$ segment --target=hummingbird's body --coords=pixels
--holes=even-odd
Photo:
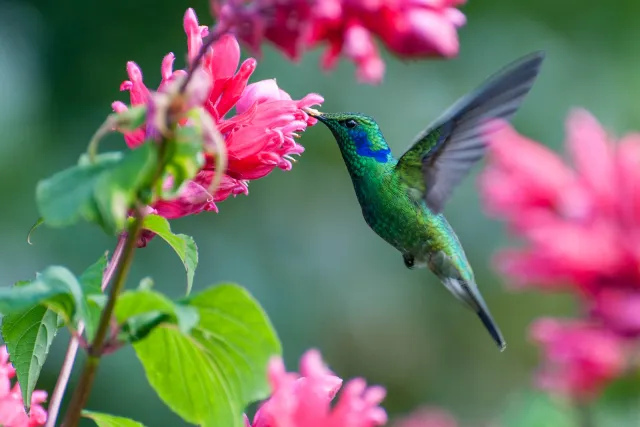
[[[380,129],[373,118],[357,113],[320,113],[309,109],[310,114],[328,126],[336,138],[349,173],[366,223],[382,238],[400,252],[408,268],[427,266],[453,294],[476,312],[500,348],[504,349],[506,344],[476,285],[473,272],[458,238],[441,211],[454,188],[483,155],[486,147],[486,133],[497,128],[482,126],[486,120],[511,118],[530,89],[538,73],[543,57],[540,52],[521,59],[489,80],[476,91],[462,98],[423,132],[419,135],[412,147],[398,159],[393,156]]]

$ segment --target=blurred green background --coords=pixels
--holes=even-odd
[[[455,301],[426,270],[407,271],[399,254],[368,229],[364,222],[340,154],[328,130],[320,125],[306,132],[301,140],[307,150],[291,172],[278,171],[250,185],[250,194],[218,204],[221,211],[175,221],[173,230],[195,236],[201,254],[194,290],[216,282],[235,281],[247,287],[266,308],[283,342],[286,362],[292,370],[305,349],[317,347],[340,377],[362,376],[389,389],[384,405],[391,415],[403,414],[422,404],[437,405],[454,412],[464,423],[487,425],[511,406],[528,387],[539,356],[527,339],[528,323],[541,315],[568,315],[575,311],[570,297],[510,291],[490,267],[493,253],[509,242],[500,223],[486,219],[479,203],[474,173],[455,194],[445,211],[466,249],[486,299],[508,340],[508,350],[500,354],[476,317]],[[180,68],[187,48],[181,20],[187,7],[194,7],[204,25],[212,22],[206,1],[114,0],[107,2],[33,0],[0,2],[0,176],[1,208],[0,283],[6,286],[54,263],[64,264],[79,273],[116,242],[87,224],[63,230],[39,228],[32,247],[26,243],[26,233],[37,218],[33,191],[38,180],[74,163],[115,100],[129,100],[117,87],[126,78],[125,61],[135,60],[143,70],[147,84],[153,89],[159,82],[160,61],[167,52],[175,51]],[[325,96],[324,111],[362,111],[377,118],[394,152],[402,153],[413,136],[460,96],[508,62],[533,50],[544,49],[548,55],[542,74],[514,122],[520,132],[560,150],[564,135],[564,120],[571,106],[585,106],[617,135],[640,127],[640,50],[639,3],[633,1],[597,2],[541,0],[533,2],[475,1],[462,8],[469,22],[460,32],[462,53],[452,61],[402,62],[385,54],[388,68],[382,86],[357,85],[351,63],[344,62],[332,73],[318,71],[319,51],[308,54],[300,64],[292,64],[268,46],[252,81],[275,77],[282,88],[298,98],[315,91]],[[133,351],[129,348],[103,360],[88,408],[129,416],[150,426],[184,426],[151,391]],[[185,278],[179,260],[158,238],[136,255],[131,284],[148,275],[155,278],[157,287],[175,297],[184,292]],[[51,392],[69,337],[64,332],[56,339],[39,385]],[[107,145],[113,150],[123,146],[122,138],[112,137]]]

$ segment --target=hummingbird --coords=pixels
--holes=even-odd
[[[408,150],[398,159],[394,157],[377,123],[372,117],[359,113],[322,113],[314,109],[307,109],[307,113],[328,127],[335,138],[350,176],[365,221],[374,232],[401,253],[406,267],[410,269],[428,267],[452,294],[478,315],[484,326],[502,351],[506,348],[506,341],[491,314],[477,286],[472,268],[457,236],[443,214],[443,210],[454,190],[486,152],[487,136],[499,127],[484,125],[494,119],[511,120],[535,82],[545,56],[544,52],[538,50],[511,63],[490,77],[475,90],[462,97],[416,137]]]

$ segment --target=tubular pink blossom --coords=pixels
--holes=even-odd
[[[331,407],[331,402],[336,396],[342,385],[342,380],[334,375],[324,364],[318,351],[310,350],[302,356],[300,364],[300,375],[286,372],[283,362],[279,358],[272,360],[269,366],[269,378],[273,391],[271,398],[264,402],[256,414],[252,424],[246,419],[246,425],[252,427],[372,427],[384,425],[387,419],[386,412],[378,406],[385,396],[385,390],[380,387],[368,387],[363,379],[353,379],[346,384],[334,407]]]
[[[532,338],[543,347],[545,363],[537,379],[538,386],[578,398],[593,398],[609,382],[621,373],[627,362],[626,344],[640,336],[640,205],[640,134],[630,134],[617,143],[587,111],[579,109],[571,112],[566,124],[567,148],[574,165],[569,165],[547,148],[520,135],[508,125],[488,136],[489,144],[488,164],[479,181],[483,201],[488,212],[506,222],[511,232],[523,241],[523,248],[505,250],[495,258],[497,267],[520,286],[536,287],[543,290],[573,290],[585,307],[586,320],[561,323],[555,320],[539,320],[532,328]]]
[[[457,29],[466,23],[465,15],[456,8],[465,1],[451,0],[431,1],[409,0],[324,0],[316,2],[305,0],[265,0],[243,1],[230,0],[220,8],[213,7],[223,25],[231,29],[258,54],[263,40],[268,40],[281,50],[286,56],[294,60],[300,59],[303,52],[319,45],[326,45],[327,49],[322,59],[322,66],[326,69],[333,68],[341,52],[356,64],[358,78],[364,82],[377,83],[382,80],[385,66],[373,41],[377,36],[391,52],[405,59],[423,57],[452,57],[458,54],[459,48]]]
[[[625,366],[625,359],[624,348],[620,339],[610,331],[580,322],[563,322],[553,319],[540,319],[531,327],[531,338],[542,347],[544,363],[542,369],[538,372],[537,383],[541,388],[577,399],[588,399],[601,390],[603,386],[622,373]]]
[[[221,133],[227,146],[228,156],[228,168],[219,187],[213,196],[209,191],[215,169],[215,160],[211,154],[206,154],[205,165],[195,178],[184,185],[175,199],[158,201],[151,207],[158,214],[171,219],[207,211],[218,211],[215,203],[235,195],[248,193],[247,181],[264,177],[276,168],[291,170],[291,156],[303,152],[304,148],[294,141],[300,132],[317,122],[302,109],[323,103],[323,98],[317,94],[310,94],[299,100],[294,100],[271,79],[249,84],[249,80],[257,65],[256,59],[250,58],[240,64],[240,47],[234,35],[224,34],[217,40],[204,56],[201,64],[186,90],[187,108],[201,106],[210,117]],[[129,90],[132,105],[147,104],[150,112],[154,111],[157,96],[162,94],[175,79],[187,75],[185,70],[173,70],[174,54],[169,52],[164,58],[161,65],[161,82],[157,92],[151,93],[144,84],[140,68],[133,61],[127,64],[129,79],[121,85],[121,90]],[[183,24],[186,35],[189,61],[193,61],[203,44],[203,39],[208,33],[207,26],[200,26],[193,9],[188,9],[184,15]],[[135,148],[154,135],[149,134],[149,126],[124,134],[125,140],[130,148]],[[122,112],[128,108],[124,103],[117,101],[111,105],[115,112]],[[235,106],[237,114],[228,117],[229,113]],[[169,189],[171,184],[170,179],[163,184]],[[179,125],[188,125],[185,121]]]

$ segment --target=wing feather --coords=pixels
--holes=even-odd
[[[410,149],[399,160],[397,169],[414,195],[416,189],[433,213],[440,213],[457,185],[465,178],[474,164],[483,157],[486,151],[486,133],[495,130],[482,126],[489,120],[496,119],[511,120],[535,82],[544,58],[544,52],[535,52],[519,59],[492,76],[476,90],[458,100],[448,110],[416,137]]]

